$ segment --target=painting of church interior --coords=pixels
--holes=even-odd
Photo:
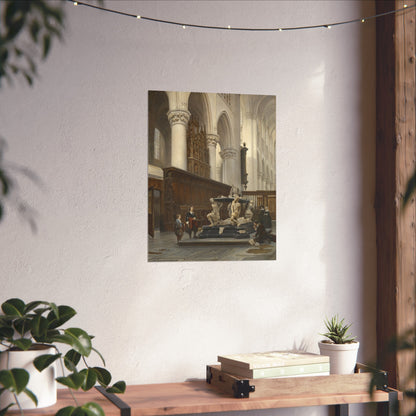
[[[276,97],[272,95],[256,95],[163,91],[148,91],[148,239],[153,242],[167,237],[177,249],[186,250],[186,246],[223,246],[227,244],[239,245],[245,248],[252,246],[259,247],[264,243],[275,244],[276,229]]]

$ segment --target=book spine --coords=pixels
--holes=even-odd
[[[269,378],[293,376],[308,375],[319,373],[323,374],[329,372],[330,368],[329,363],[322,363],[299,365],[278,367],[258,369],[246,369],[236,366],[224,363],[221,366],[222,371],[232,374],[253,379],[260,378]]]

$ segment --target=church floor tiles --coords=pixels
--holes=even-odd
[[[276,260],[276,243],[263,244],[257,247],[251,245],[247,242],[242,242],[237,245],[229,244],[211,245],[203,244],[199,241],[193,242],[186,233],[183,237],[183,244],[177,245],[175,233],[163,232],[153,238],[148,236],[148,262],[176,262],[181,261],[185,262],[196,261],[237,261]]]

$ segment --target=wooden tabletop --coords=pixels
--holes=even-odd
[[[256,398],[254,393],[250,398],[244,399],[234,398],[220,391],[203,381],[199,380],[190,382],[162,384],[129,386],[124,394],[119,397],[131,406],[131,416],[175,415],[197,413],[222,412],[295,407],[352,403],[381,402],[390,400],[387,392],[377,391],[371,399],[368,392],[343,394],[279,395]]]
[[[218,390],[203,380],[195,380],[181,383],[153,384],[128,386],[124,394],[117,395],[118,398],[131,407],[131,416],[179,415],[183,414],[238,411],[309,406],[377,402],[385,402],[389,400],[388,392],[376,391],[372,398],[367,392],[342,394],[318,394],[282,395],[276,394],[269,397],[255,397],[255,393],[246,399],[237,399]],[[94,401],[102,406],[107,416],[120,416],[120,410],[106,399],[101,393],[94,389],[87,392],[77,392],[76,396],[80,404]],[[25,411],[26,416],[36,415],[53,416],[57,410],[63,407],[74,404],[67,389],[58,390],[58,401],[56,405],[47,408]]]

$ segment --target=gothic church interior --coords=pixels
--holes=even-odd
[[[193,205],[197,216],[207,223],[206,216],[211,209],[209,199],[213,197],[238,194],[252,201],[255,209],[262,207],[268,208],[274,221],[276,218],[276,97],[271,95],[242,95],[238,94],[153,91],[149,91],[148,154],[148,170],[149,210],[148,215],[149,235],[154,236],[161,231],[172,231],[176,213],[184,214]]]

